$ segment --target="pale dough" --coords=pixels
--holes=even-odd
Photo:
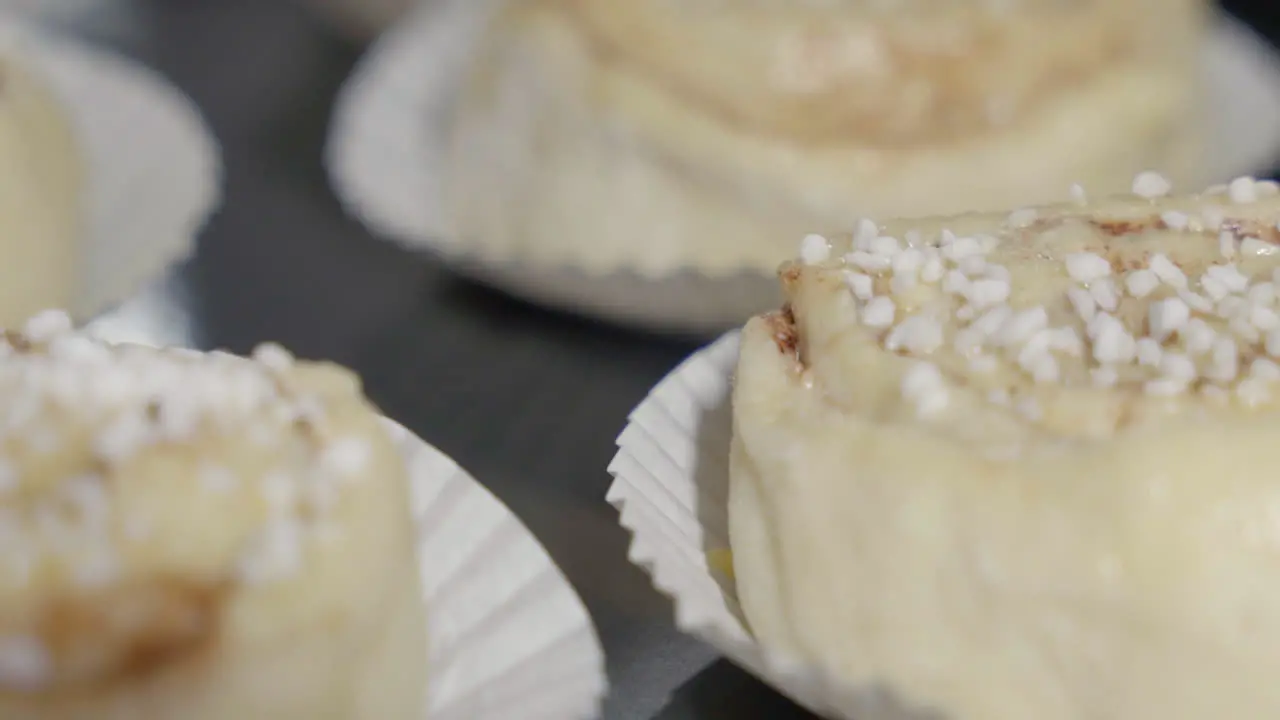
[[[1275,184],[1244,181],[1199,196],[1161,197],[1157,178],[1134,183],[1145,195],[1025,211],[874,224],[851,237],[806,240],[807,261],[792,262],[782,272],[788,307],[747,323],[736,377],[729,513],[738,598],[754,635],[768,651],[824,669],[848,686],[888,688],[911,706],[937,710],[951,720],[1197,720],[1280,717],[1280,490],[1275,472],[1280,434],[1280,316],[1276,315],[1280,260],[1280,199]],[[943,258],[946,275],[897,285],[893,268],[867,269],[885,251],[902,271],[907,247]],[[1002,306],[1013,313],[975,345],[966,334]],[[1006,294],[970,315],[962,309]],[[980,257],[964,269],[953,258]]]

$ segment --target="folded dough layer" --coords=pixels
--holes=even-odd
[[[1006,2],[927,0],[891,3],[857,0],[783,2],[724,0],[545,0],[540,4],[553,7],[600,63],[674,95],[699,112],[749,134],[774,135],[801,144],[856,140],[869,146],[943,142],[988,131],[1053,96],[1129,60],[1192,50],[1166,35],[1158,44],[1148,26],[1187,16],[1194,7],[1185,0],[1164,4],[1166,11],[1155,16],[1144,2],[1021,0]]]
[[[70,720],[225,720],[231,718],[367,720],[418,717],[422,711],[426,645],[404,462],[352,374],[335,366],[295,362],[281,349],[265,346],[250,360],[229,355],[105,345],[70,331],[64,315],[40,314],[0,343],[0,688],[0,717]]]
[[[1280,400],[1280,196],[1274,183],[1244,179],[1198,196],[1166,197],[1164,179],[1144,174],[1133,186],[1138,195],[996,215],[978,214],[862,226],[853,237],[805,239],[802,259],[782,269],[787,309],[749,322],[744,332],[734,396],[729,521],[739,598],[754,633],[763,645],[827,668],[849,683],[883,684],[910,703],[935,708],[954,720],[1266,717],[1280,713],[1280,693],[1271,676],[1280,657],[1280,535],[1276,533],[1280,485],[1274,476]]]
[[[604,271],[626,266],[658,275],[686,265],[714,274],[748,268],[771,270],[788,251],[777,240],[814,228],[847,225],[864,212],[889,217],[994,209],[1057,199],[1073,181],[1120,192],[1135,172],[1156,167],[1183,182],[1198,182],[1197,54],[1200,3],[1183,0],[1159,16],[1137,11],[1145,2],[1013,3],[1009,12],[982,10],[979,3],[907,4],[889,12],[865,3],[756,3],[587,0],[539,0],[514,4],[498,17],[481,47],[453,121],[447,202],[455,232],[494,257],[521,256]],[[1163,42],[1146,42],[1150,24],[1162,27]]]

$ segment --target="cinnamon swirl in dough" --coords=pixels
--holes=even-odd
[[[1130,195],[996,215],[976,214],[860,226],[854,237],[805,239],[801,260],[783,267],[786,310],[751,320],[744,331],[734,397],[730,525],[739,600],[754,634],[764,646],[826,668],[848,683],[883,683],[910,702],[942,711],[950,720],[1193,720],[1280,716],[1280,492],[1280,363],[1280,195],[1275,184],[1245,178],[1196,196],[1170,197],[1165,179],[1144,173]]]
[[[1056,199],[1074,181],[1100,191],[1123,191],[1135,172],[1152,168],[1197,184],[1197,60],[1204,0],[898,0],[528,0],[508,4],[494,21],[475,60],[453,123],[447,204],[454,230],[481,252],[606,271],[629,268],[656,275],[686,266],[714,274],[747,268],[771,273],[790,249],[779,241],[818,227],[848,227],[858,216],[903,217],[1004,208]]]
[[[383,720],[421,717],[426,641],[404,466],[380,418],[362,397],[356,377],[336,366],[295,362],[281,349],[266,345],[250,360],[223,354],[105,345],[71,331],[64,315],[46,312],[0,341],[0,717],[28,720],[225,720],[232,718]]]
[[[78,240],[82,227],[82,205],[83,161],[66,111],[40,78],[28,72],[17,59],[0,57],[0,219],[0,322],[0,326],[15,326],[42,308],[68,306],[74,302],[78,267]]]

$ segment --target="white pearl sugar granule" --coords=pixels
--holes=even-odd
[[[1113,223],[1069,210],[1022,208],[1009,213],[991,234],[949,229],[886,231],[872,222],[861,222],[841,271],[860,325],[873,330],[882,348],[911,363],[903,375],[900,391],[919,417],[933,417],[949,406],[954,391],[942,373],[958,358],[976,383],[990,382],[993,373],[1012,373],[1024,387],[1061,383],[1138,391],[1157,398],[1192,394],[1227,402],[1234,396],[1251,403],[1270,402],[1272,385],[1280,382],[1280,267],[1258,278],[1254,259],[1280,253],[1268,229],[1257,230],[1224,208],[1225,203],[1248,204],[1280,193],[1278,185],[1243,177],[1205,193],[1216,196],[1196,208],[1175,205],[1129,216],[1118,210]],[[1060,297],[1037,297],[1037,289],[1016,288],[1012,274],[992,252],[1033,224],[1052,232],[1060,224],[1094,233],[1069,252],[1039,251],[1039,259],[1060,263]],[[1207,267],[1190,262],[1185,269],[1164,252],[1121,254],[1109,236],[1149,232],[1203,235],[1217,252]],[[1132,193],[1154,202],[1171,194],[1172,184],[1159,173],[1145,172],[1134,177]],[[818,236],[809,236],[801,250],[805,263],[826,261],[831,246]],[[1031,420],[1043,419],[1044,411],[1034,399],[1005,403]],[[1071,186],[1071,198],[1081,205],[1088,202],[1083,187]],[[953,356],[930,359],[938,351]]]
[[[917,362],[908,369],[902,380],[902,394],[915,403],[918,415],[925,417],[936,415],[945,409],[949,402],[949,396],[945,381],[936,365],[926,362]]]
[[[1164,176],[1154,172],[1143,172],[1135,177],[1132,187],[1132,192],[1136,195],[1152,200],[1167,196],[1172,189],[1172,185]]]
[[[800,248],[800,260],[807,265],[815,265],[823,263],[830,259],[831,251],[831,245],[825,237],[815,234],[810,234],[803,238]]]

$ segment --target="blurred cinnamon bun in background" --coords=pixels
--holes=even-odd
[[[883,218],[1002,208],[1062,199],[1074,182],[1100,193],[1125,190],[1136,172],[1156,169],[1180,184],[1200,184],[1198,61],[1206,5],[1200,0],[801,0],[525,0],[504,5],[477,53],[452,125],[452,152],[445,183],[452,230],[477,248],[603,270],[628,267],[650,275],[685,266],[710,274],[748,268],[771,272],[790,251],[790,239],[813,230],[849,227],[865,215]]]

